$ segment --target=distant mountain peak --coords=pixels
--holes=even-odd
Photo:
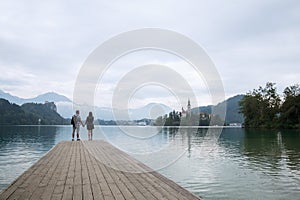
[[[22,98],[15,96],[14,96],[9,93],[0,90],[0,98],[2,98],[6,99],[10,102],[15,103],[19,105],[26,103],[32,103],[30,102],[37,103],[44,103],[45,101],[56,102],[72,102],[70,99],[62,95],[58,94],[54,92],[49,92],[36,96],[38,97],[30,98]]]
[[[49,92],[42,94],[37,96],[37,97],[31,99],[31,100],[39,102],[49,101],[58,102],[71,102],[71,100],[65,96],[58,94],[54,92]]]
[[[162,106],[160,107],[171,109],[170,107],[166,105],[161,103],[160,103],[153,102],[149,103],[145,105],[138,108],[136,109],[147,108],[151,108],[155,106]]]

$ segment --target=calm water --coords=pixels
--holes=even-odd
[[[224,128],[219,138],[219,129],[211,129],[209,133],[205,128],[198,128],[178,129],[172,128],[159,130],[155,127],[100,127],[96,127],[94,139],[105,139],[117,147],[130,154],[197,195],[201,196],[206,199],[300,199],[300,131],[283,130],[285,131],[248,130],[237,128]],[[1,126],[0,131],[0,189],[4,188],[33,164],[56,144],[63,140],[70,140],[71,126]],[[87,133],[84,129],[81,134],[81,139],[87,139]]]

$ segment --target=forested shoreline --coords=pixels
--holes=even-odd
[[[45,102],[44,104],[38,103],[26,103],[20,106],[16,104],[12,103],[5,99],[0,98],[0,125],[58,125],[69,124],[69,120],[65,119],[59,115],[56,111],[56,105],[52,102]]]
[[[300,129],[300,88],[299,84],[292,85],[285,88],[282,95],[278,94],[277,91],[276,84],[268,82],[264,87],[260,87],[251,91],[246,94],[240,102],[240,111],[244,116],[244,127],[261,128],[293,128]]]
[[[300,88],[299,84],[286,87],[281,95],[277,91],[276,84],[268,82],[264,87],[260,87],[243,95],[239,95],[235,98],[231,98],[233,101],[229,104],[229,101],[225,101],[219,104],[225,103],[230,105],[231,109],[229,110],[232,116],[232,111],[238,115],[238,108],[244,119],[244,126],[251,128],[267,128],[300,129]],[[1,125],[32,125],[36,124],[45,125],[54,125],[69,124],[69,120],[62,117],[58,114],[54,102],[45,102],[44,104],[36,103],[27,103],[20,106],[10,102],[5,99],[0,99],[0,113],[1,111],[0,122]],[[154,123],[154,125],[163,126],[178,126],[182,125],[189,126],[206,126],[225,125],[229,124],[225,117],[225,122],[221,121],[220,117],[204,111],[207,111],[203,107],[188,109],[184,115],[180,112],[174,110],[168,114],[157,118]],[[100,119],[99,124],[103,125],[107,125],[113,122],[115,124],[116,122],[112,121],[106,122]]]

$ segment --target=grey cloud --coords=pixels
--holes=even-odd
[[[1,84],[8,86],[12,85],[17,94],[18,83],[20,91],[25,93],[24,89],[42,91],[55,90],[52,86],[63,85],[62,91],[72,90],[72,85],[81,66],[93,49],[109,38],[124,31],[147,27],[156,27],[170,29],[185,34],[203,46],[214,61],[224,82],[225,88],[228,95],[246,92],[270,80],[278,83],[281,89],[285,84],[298,81],[300,58],[300,40],[299,36],[300,2],[295,0],[282,1],[276,0],[258,1],[230,1],[222,2],[214,0],[210,1],[135,1],[128,2],[120,1],[91,1],[87,2],[76,0],[71,3],[58,1],[0,1],[0,59],[1,67],[5,66],[10,72],[16,71],[15,65],[22,67],[22,72],[35,75],[35,80],[25,83],[33,85],[23,87],[23,80],[15,81],[1,77]],[[105,84],[117,83],[120,74],[113,74],[119,69],[113,69],[107,77]],[[123,60],[124,71],[129,70],[130,60]],[[40,82],[50,82],[43,89],[37,88]],[[169,62],[162,57],[157,56],[157,63]]]

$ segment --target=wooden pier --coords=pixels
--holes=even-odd
[[[66,141],[58,144],[36,163],[19,177],[7,188],[1,192],[0,199],[45,199],[76,199],[80,200],[84,199],[103,199],[107,200],[120,199],[135,199],[140,200],[147,199],[176,199],[180,200],[189,199],[201,199],[194,195],[174,182],[161,175],[108,143],[104,141]],[[139,173],[132,173],[135,171]]]

